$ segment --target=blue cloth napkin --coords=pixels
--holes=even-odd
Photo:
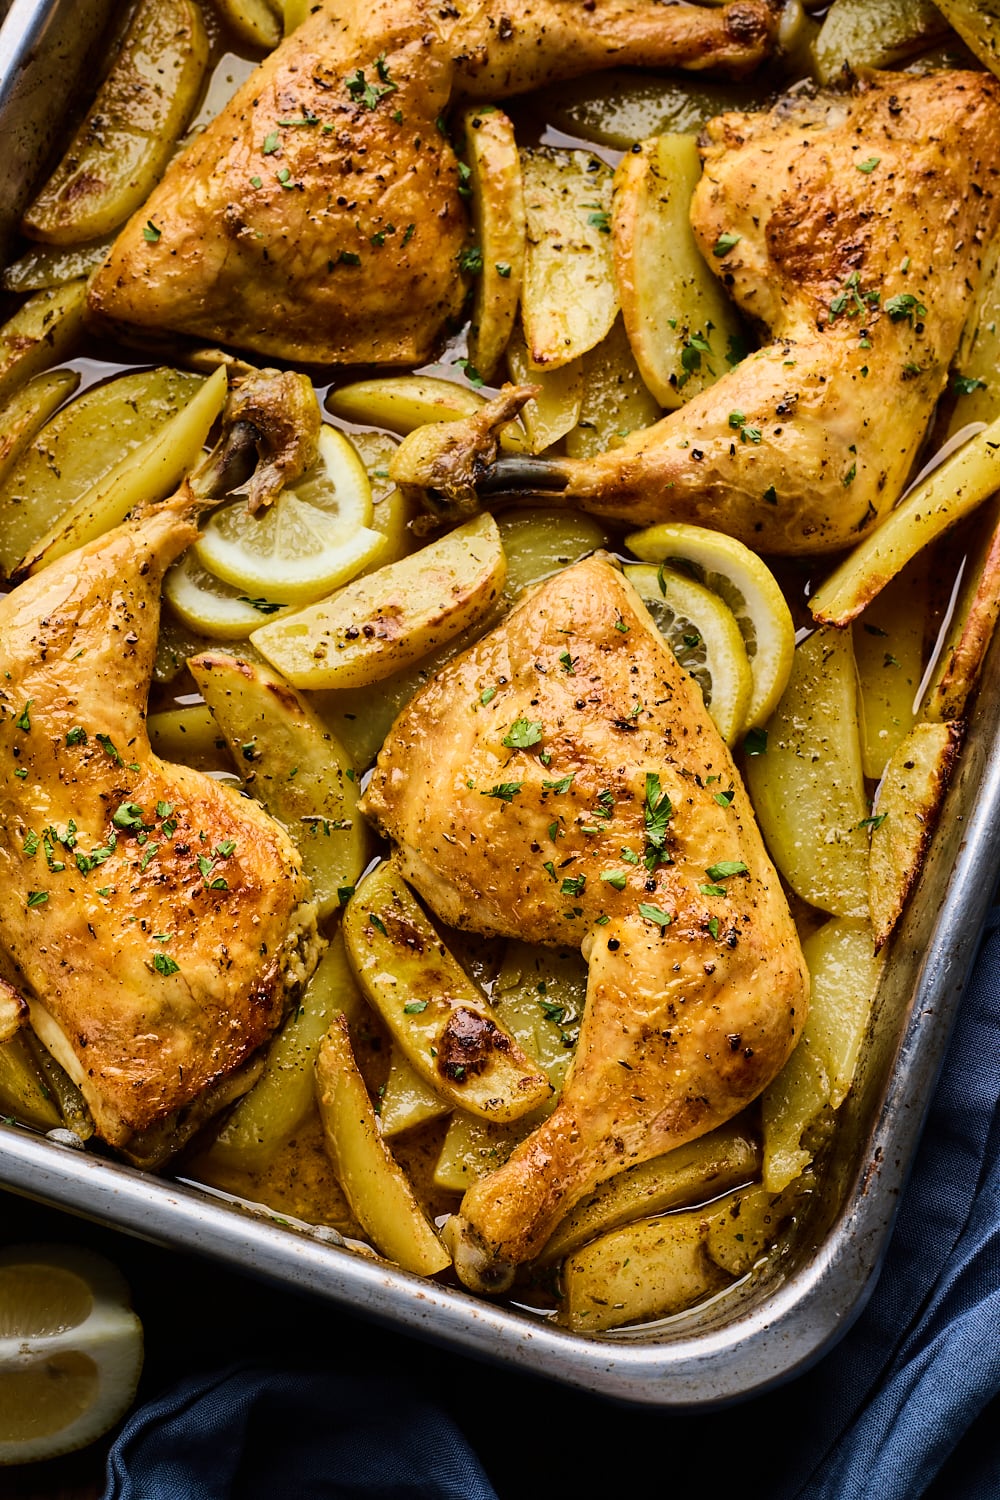
[[[624,1488],[638,1446],[637,1477],[656,1454],[676,1480],[697,1472],[708,1454],[730,1454],[741,1500],[913,1500],[931,1491],[952,1500],[1000,1500],[1000,1436],[981,1435],[954,1484],[956,1449],[987,1403],[1000,1393],[1000,913],[990,915],[880,1278],[866,1309],[836,1348],[807,1373],[764,1396],[710,1415],[627,1414],[595,1398],[561,1392],[552,1400],[561,1426],[576,1419],[576,1431],[554,1446],[550,1471],[526,1464],[508,1493],[520,1500],[573,1494],[576,1500],[611,1493],[599,1473],[600,1444],[615,1446]],[[465,1439],[447,1400],[427,1401],[406,1385],[245,1362],[185,1383],[134,1413],[112,1449],[105,1500],[376,1500],[410,1497],[438,1500],[497,1500],[487,1471],[495,1474],[498,1451],[531,1442],[530,1416],[546,1407],[546,1386],[510,1376],[510,1392],[522,1391],[521,1405],[503,1403],[481,1455]],[[565,1442],[583,1444],[592,1468],[567,1469]],[[460,1381],[479,1367],[455,1357],[456,1379]]]

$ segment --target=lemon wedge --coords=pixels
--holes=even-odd
[[[164,593],[178,618],[193,631],[218,640],[244,640],[268,618],[272,618],[283,611],[284,606],[262,596],[253,598],[221,580],[202,566],[192,550],[182,556],[168,571],[164,579]]]
[[[692,579],[663,567],[635,563],[624,568],[624,573],[640,595],[654,621],[677,658],[701,688],[708,709],[723,739],[731,746],[744,726],[753,691],[753,674],[742,634],[730,608],[715,593]]]
[[[102,1256],[74,1247],[27,1245],[0,1250],[0,1465],[30,1463],[82,1448],[109,1430],[127,1410],[135,1396],[143,1359],[142,1326],[130,1306],[128,1286],[114,1266]]]
[[[685,523],[664,523],[636,532],[625,538],[628,549],[645,562],[677,565],[722,598],[733,614],[743,637],[753,676],[753,690],[743,730],[762,725],[773,711],[790,677],[795,647],[795,632],[791,613],[778,583],[764,562],[744,544],[723,533]]]
[[[201,567],[244,595],[281,604],[313,602],[347,582],[377,557],[386,545],[383,534],[370,528],[373,509],[371,487],[363,462],[346,436],[331,426],[322,427],[317,465],[279,495],[269,508],[254,516],[240,499],[213,512],[193,548]]]

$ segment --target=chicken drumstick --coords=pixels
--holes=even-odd
[[[609,562],[594,556],[564,571],[534,592],[490,635],[442,670],[399,716],[380,755],[362,806],[397,844],[404,872],[440,918],[456,926],[559,946],[578,941],[589,960],[587,999],[577,1052],[556,1109],[499,1168],[469,1190],[450,1231],[459,1275],[472,1288],[496,1292],[509,1283],[514,1267],[537,1254],[558,1220],[594,1183],[705,1132],[734,1115],[766,1086],[789,1055],[807,1014],[808,978],[792,919],[735,766],[705,707],[700,690],[666,646],[632,587]],[[519,720],[528,749],[505,749]]]

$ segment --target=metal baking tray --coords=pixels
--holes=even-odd
[[[994,706],[1000,699],[1000,640],[989,653],[963,751],[923,873],[892,948],[854,1087],[842,1109],[820,1201],[781,1261],[701,1307],[654,1325],[586,1336],[565,1332],[540,1316],[428,1281],[346,1248],[332,1230],[290,1225],[191,1185],[158,1178],[50,1140],[19,1126],[0,1125],[0,1186],[154,1242],[201,1254],[246,1273],[328,1299],[366,1317],[458,1350],[626,1403],[669,1409],[708,1409],[759,1393],[808,1368],[846,1332],[867,1301],[880,1266],[993,890],[1000,842],[1000,755]],[[113,7],[113,0],[13,0],[0,31],[0,127],[9,166],[0,186],[0,253],[8,241],[19,210],[51,151],[52,120],[71,105],[72,78],[81,75]]]

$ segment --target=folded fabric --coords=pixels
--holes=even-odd
[[[601,1456],[620,1464],[621,1492],[629,1488],[628,1453],[669,1454],[672,1479],[684,1483],[686,1462],[713,1453],[737,1455],[741,1500],[918,1500],[935,1482],[980,1411],[1000,1390],[1000,909],[992,914],[962,1005],[880,1277],[866,1308],[839,1344],[811,1370],[772,1392],[719,1412],[676,1416],[660,1411],[626,1412],[593,1398],[553,1390],[551,1417],[594,1435],[575,1472],[559,1457],[552,1472],[524,1465],[509,1493],[519,1500],[574,1494],[580,1500],[610,1493]],[[520,1445],[548,1388],[511,1374],[499,1419],[477,1455],[460,1432],[462,1369],[479,1370],[456,1356],[453,1395],[429,1402],[398,1383],[246,1363],[185,1383],[132,1415],[112,1450],[106,1500],[333,1500],[391,1500],[397,1496],[445,1500],[496,1500],[487,1472],[496,1476],[514,1434]],[[946,1500],[999,1500],[1000,1440],[965,1466],[962,1491],[943,1489]]]
[[[139,1408],[126,1424],[110,1452],[105,1500],[281,1500],[288,1495],[300,1500],[498,1500],[462,1434],[447,1415],[393,1382],[310,1370],[278,1369],[246,1362],[183,1383],[158,1400]]]

